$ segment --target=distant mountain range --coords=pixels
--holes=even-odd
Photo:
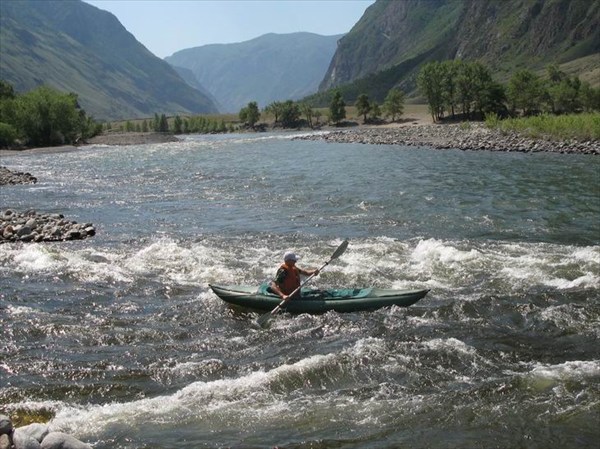
[[[326,36],[301,32],[288,34],[267,34],[246,42],[231,44],[215,44],[186,49],[177,52],[164,59],[174,66],[189,69],[200,84],[216,98],[223,112],[237,112],[251,101],[256,101],[261,108],[275,101],[297,100],[315,92],[323,78],[342,35]]]
[[[562,64],[562,69],[596,85],[600,85],[600,0],[409,0],[395,1],[379,0],[368,8],[352,30],[342,38],[320,87],[321,91],[344,85],[347,93],[371,89],[375,100],[396,85],[409,93],[414,91],[416,75],[422,64],[435,60],[459,59],[484,62],[501,81],[505,81],[518,69],[542,70],[550,63]]]
[[[122,119],[151,117],[155,114],[207,114],[221,112],[237,112],[250,101],[256,101],[261,109],[274,101],[297,100],[310,95],[326,106],[328,89],[340,87],[347,102],[353,102],[362,92],[381,102],[390,88],[399,87],[408,93],[409,100],[418,100],[415,80],[421,65],[429,61],[450,59],[477,60],[489,66],[499,81],[504,82],[517,70],[525,68],[542,72],[549,63],[559,64],[562,70],[600,88],[600,0],[376,0],[347,35],[323,36],[310,33],[266,34],[250,41],[234,44],[216,44],[182,50],[163,60],[152,54],[129,33],[112,14],[78,0],[2,0],[0,4],[0,77],[13,85],[19,93],[43,84],[78,95],[81,106],[96,119]]]
[[[0,78],[10,82],[18,92],[28,91],[40,85],[45,84],[63,91],[78,93],[80,106],[97,119],[117,119],[143,117],[150,117],[157,113],[175,114],[194,113],[216,113],[218,108],[208,95],[189,86],[169,64],[152,54],[129,33],[113,15],[81,1],[23,0],[0,1]]]

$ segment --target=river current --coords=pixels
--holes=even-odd
[[[270,448],[598,448],[600,428],[600,157],[538,153],[472,152],[293,140],[291,134],[252,135],[188,136],[176,143],[133,146],[88,146],[69,153],[8,155],[0,162],[9,169],[29,172],[39,179],[36,185],[0,186],[0,209],[61,213],[69,220],[94,223],[98,234],[83,241],[0,244],[0,411],[22,420],[41,419],[99,449]],[[229,307],[209,290],[208,284],[258,284],[272,278],[286,249],[298,252],[301,267],[322,266],[345,237],[350,241],[347,251],[311,282],[316,287],[430,288],[428,296],[409,308],[392,307],[371,312],[294,316],[280,313],[265,330],[255,325],[258,314]]]

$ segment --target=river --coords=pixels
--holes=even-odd
[[[268,448],[596,448],[600,435],[600,158],[594,156],[461,151],[292,140],[292,134],[186,136],[182,142],[133,146],[87,146],[73,152],[3,156],[2,165],[37,176],[38,184],[0,187],[0,208],[62,213],[68,219],[95,224],[97,235],[82,241],[0,245],[0,412],[22,419],[48,419],[52,429],[67,432],[99,449]],[[430,288],[429,294],[414,306],[348,314],[300,315],[279,314],[264,330],[254,324],[259,314],[229,307],[209,290],[208,284],[258,284],[272,278],[286,249],[299,253],[302,267],[320,267],[346,237],[350,242],[347,251],[311,282],[316,287]]]

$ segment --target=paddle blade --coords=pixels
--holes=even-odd
[[[346,238],[339,246],[331,257],[330,261],[338,258],[344,253],[348,246],[349,242]]]
[[[264,328],[271,318],[272,316],[272,312],[267,312],[259,317],[257,320],[257,324],[262,328]]]

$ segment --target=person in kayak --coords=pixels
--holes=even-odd
[[[274,293],[278,295],[285,301],[292,292],[301,285],[300,275],[309,276],[320,274],[318,269],[306,270],[296,266],[296,263],[299,258],[294,252],[289,251],[284,254],[284,263],[279,268],[274,279],[270,285],[270,290]]]

